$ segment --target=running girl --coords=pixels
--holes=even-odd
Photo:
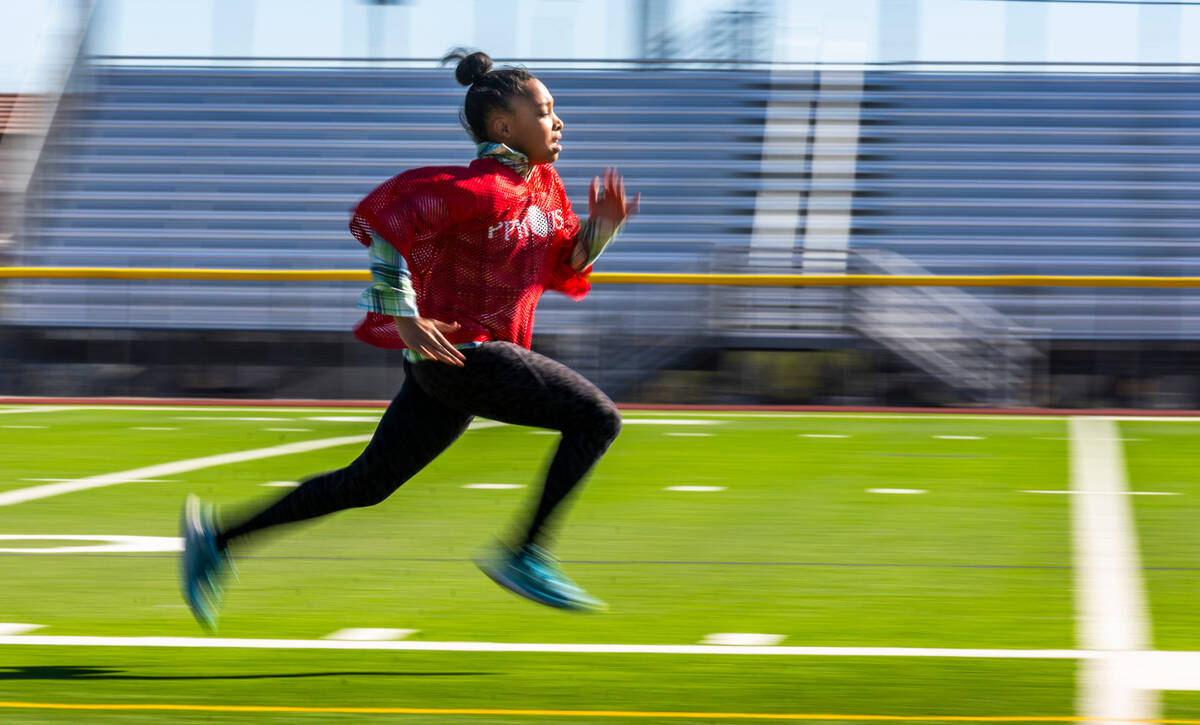
[[[354,334],[371,345],[403,350],[406,378],[362,454],[345,468],[314,476],[266,508],[229,526],[218,525],[213,506],[189,495],[183,511],[183,593],[198,622],[215,629],[223,580],[231,564],[230,546],[263,529],[382,502],[460,436],[476,414],[507,423],[559,430],[562,437],[523,535],[478,564],[498,584],[541,604],[577,611],[598,611],[606,606],[570,580],[547,549],[547,527],[562,504],[617,436],[621,419],[612,401],[578,373],[529,349],[536,305],[545,289],[580,299],[588,292],[591,265],[638,207],[638,198],[627,201],[621,178],[611,169],[590,184],[588,222],[578,222],[553,164],[562,150],[563,125],[547,87],[523,68],[494,69],[486,53],[457,51],[444,60],[457,59],[456,79],[468,89],[460,117],[477,146],[477,159],[467,167],[428,167],[404,172],[379,186],[357,205],[350,224],[352,236],[369,249],[373,282],[359,301],[368,310]]]

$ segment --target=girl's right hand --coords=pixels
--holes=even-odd
[[[433,360],[460,367],[464,366],[465,356],[446,339],[443,334],[455,331],[460,327],[459,323],[449,323],[422,317],[394,317],[395,325],[399,335],[408,348]]]

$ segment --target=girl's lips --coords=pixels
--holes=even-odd
[[[562,145],[559,143],[555,143],[550,146],[551,150],[555,151],[556,152],[561,152],[562,150]]]

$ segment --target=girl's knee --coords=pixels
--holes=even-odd
[[[620,413],[614,404],[609,401],[599,407],[594,417],[596,434],[610,444],[618,435],[622,426],[622,421]]]

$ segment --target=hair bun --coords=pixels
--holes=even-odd
[[[442,60],[445,62],[457,58],[459,59],[455,72],[456,79],[462,86],[470,86],[486,75],[493,68],[493,61],[487,54],[479,51],[468,53],[466,49],[455,49]]]

